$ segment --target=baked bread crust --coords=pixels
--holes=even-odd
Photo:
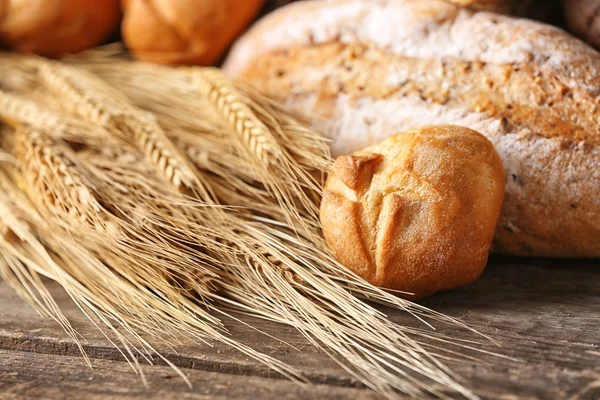
[[[322,0],[294,3],[275,12],[257,24],[233,49],[224,67],[233,75],[246,77],[269,95],[282,101],[288,109],[331,138],[333,155],[347,154],[384,139],[392,133],[425,125],[452,124],[465,126],[484,134],[494,145],[505,165],[506,195],[494,242],[494,251],[512,255],[571,257],[600,257],[600,135],[600,55],[588,46],[557,28],[532,21],[483,12],[476,13],[440,0]]]
[[[86,50],[99,44],[118,29],[121,16],[119,0],[48,0],[40,1],[26,0],[16,1],[0,0],[0,46],[8,49],[26,53],[34,53],[50,57],[58,57]]]
[[[410,298],[420,298],[436,292],[462,286],[475,280],[485,268],[492,239],[504,196],[504,179],[502,163],[492,144],[483,136],[467,128],[455,126],[433,126],[394,135],[381,143],[350,155],[340,156],[333,165],[326,183],[320,214],[325,239],[339,261],[368,281],[378,286],[415,294]]]
[[[234,40],[256,16],[263,4],[263,0],[139,0],[122,0],[124,15],[122,30],[124,40],[134,55],[141,60],[166,64],[190,64],[211,65],[216,63]]]

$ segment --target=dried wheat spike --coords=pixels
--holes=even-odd
[[[119,92],[92,75],[75,68],[70,67],[54,62],[41,59],[34,61],[37,68],[37,74],[41,84],[52,91],[58,96],[58,100],[63,108],[90,121],[105,126],[111,126],[115,124],[115,120],[122,118],[124,110],[129,106],[127,98]]]
[[[39,77],[42,84],[56,94],[65,109],[89,121],[100,125],[116,135],[133,143],[140,147],[162,176],[174,185],[179,192],[195,196],[203,200],[212,202],[214,196],[189,161],[170,140],[152,115],[138,110],[123,94],[92,74],[73,67],[48,61],[36,61]]]
[[[190,162],[172,142],[167,136],[165,132],[155,120],[154,116],[148,113],[136,112],[135,114],[127,115],[123,121],[121,128],[134,137],[137,144],[163,177],[169,181],[179,192],[188,194],[195,193],[203,200],[214,198],[214,195],[210,194],[200,174],[198,174]]]
[[[110,217],[96,197],[97,189],[93,183],[81,173],[81,168],[75,164],[74,160],[65,153],[64,147],[45,133],[26,127],[19,127],[15,134],[15,153],[20,174],[27,192],[34,203],[47,211],[50,216],[66,223],[75,222],[87,224],[106,231],[113,235],[117,236],[121,233],[118,227],[110,221]]]
[[[33,128],[51,132],[53,136],[62,138],[75,142],[79,142],[83,140],[101,142],[103,132],[97,129],[93,130],[87,128],[84,124],[77,120],[64,115],[61,115],[34,101],[28,99],[19,95],[4,92],[0,90],[0,121],[14,128],[20,124],[28,125]]]
[[[23,97],[16,95],[0,91],[0,120],[9,125],[15,127],[19,124],[26,124],[34,127],[45,128],[51,130],[57,130],[64,129],[66,124],[64,124],[60,116],[45,109],[38,104]]]
[[[215,68],[192,69],[191,76],[194,85],[204,97],[208,99],[217,112],[223,116],[234,130],[240,137],[247,149],[260,161],[267,167],[280,153],[279,145],[266,125],[253,114],[250,104],[251,100],[240,93],[233,84],[222,72]]]

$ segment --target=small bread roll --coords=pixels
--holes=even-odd
[[[66,54],[76,53],[98,45],[110,35],[117,30],[121,14],[118,0],[0,0],[0,46],[20,52],[35,53],[50,57],[59,57]]]
[[[233,41],[255,17],[263,4],[263,0],[122,0],[124,19],[122,26],[123,39],[132,53],[139,59],[151,62],[167,64],[186,64],[211,65],[217,62]]]
[[[477,132],[463,127],[445,125],[428,127],[395,135],[379,144],[337,159],[327,180],[320,213],[324,236],[329,246],[341,263],[374,285],[410,293],[407,297],[415,299],[473,282],[484,270],[504,196],[504,175],[502,162],[490,141]]]

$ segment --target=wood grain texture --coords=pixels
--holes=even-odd
[[[246,377],[203,371],[187,370],[183,371],[192,386],[191,390],[170,367],[160,366],[144,368],[144,372],[154,384],[151,389],[144,389],[140,384],[132,384],[140,379],[125,363],[105,360],[93,360],[94,369],[89,369],[82,358],[0,350],[0,397],[59,399],[71,398],[76,399],[201,399],[289,399],[305,396],[313,398],[344,399],[351,398],[364,400],[378,398],[372,392],[362,389],[332,387],[324,385],[311,385],[303,387],[297,384],[284,380],[276,380],[254,377]]]
[[[502,343],[502,347],[487,346],[488,350],[503,354],[507,359],[479,354],[477,362],[448,362],[481,397],[492,399],[552,399],[600,399],[600,264],[599,260],[579,261],[535,261],[494,258],[480,280],[465,288],[434,296],[423,302],[427,306],[461,319]],[[43,392],[29,392],[29,396],[45,393],[59,397],[60,390],[85,390],[77,385],[86,377],[105,378],[103,385],[113,387],[115,396],[180,398],[201,392],[189,392],[184,382],[165,366],[144,367],[151,389],[145,392],[138,376],[124,372],[128,368],[119,355],[71,304],[60,289],[52,287],[61,305],[77,330],[86,337],[85,347],[97,370],[86,369],[75,345],[52,321],[44,320],[19,299],[4,284],[0,283],[0,349],[6,349],[0,355],[0,399],[10,386],[32,385]],[[245,321],[299,349],[295,349],[233,321],[226,322],[233,337],[244,341],[258,350],[287,362],[304,372],[314,384],[305,388],[291,389],[294,385],[276,376],[259,363],[217,343],[212,347],[186,342],[176,348],[178,354],[156,345],[177,365],[183,368],[202,389],[208,390],[210,377],[204,373],[215,374],[215,385],[225,376],[236,386],[245,385],[249,398],[268,397],[269,393],[262,395],[261,386],[264,382],[273,389],[272,397],[284,396],[275,386],[290,387],[287,398],[319,398],[323,396],[322,387],[328,388],[327,397],[342,396],[356,399],[371,393],[361,389],[359,384],[293,329],[261,320],[244,317]],[[65,380],[56,382],[49,371],[61,365],[62,356],[70,363],[78,361],[77,373],[64,372]],[[442,325],[440,332],[466,339],[476,339],[472,334]],[[415,325],[414,320],[402,313],[389,311],[390,317],[399,323]],[[217,397],[240,398],[233,386],[213,393]],[[22,363],[8,362],[9,357]]]

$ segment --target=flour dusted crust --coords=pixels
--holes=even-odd
[[[447,125],[427,127],[391,136],[383,142],[352,154],[339,157],[334,164],[327,179],[320,214],[325,239],[339,261],[371,283],[383,287],[413,294],[416,299],[438,291],[455,288],[470,283],[478,277],[485,267],[496,224],[500,213],[504,192],[504,179],[502,163],[492,144],[483,136],[467,128]]]
[[[588,46],[559,29],[535,22],[483,12],[474,12],[440,0],[320,0],[295,3],[277,11],[261,21],[233,48],[225,68],[233,75],[244,76],[270,95],[281,100],[287,108],[330,137],[334,155],[347,154],[378,142],[396,132],[426,125],[448,123],[466,126],[484,134],[494,145],[505,165],[506,195],[493,246],[496,252],[518,255],[600,257],[600,113],[600,55]]]
[[[565,15],[568,28],[576,35],[597,48],[600,48],[600,0],[564,0]]]

